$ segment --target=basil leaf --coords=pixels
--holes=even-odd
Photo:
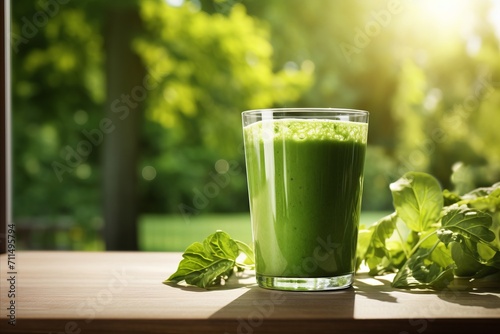
[[[192,272],[185,276],[184,280],[189,284],[195,285],[202,288],[206,288],[212,285],[218,284],[223,277],[229,277],[232,273],[234,266],[234,261],[225,259],[221,259],[211,263],[209,266],[200,271]]]
[[[398,215],[406,224],[410,229],[417,232],[421,232],[429,230],[439,217],[443,206],[443,197],[440,185],[436,179],[428,174],[417,172],[408,172],[396,182],[390,184],[390,189],[392,193],[394,206]]]
[[[164,281],[165,284],[176,283],[184,281],[188,284],[195,285],[202,288],[206,288],[221,283],[221,279],[226,279],[232,275],[236,263],[236,259],[240,253],[240,248],[238,244],[242,245],[244,243],[232,239],[226,232],[218,231],[213,234],[209,235],[202,243],[196,242],[190,245],[183,254],[183,259],[179,264],[177,271]],[[250,248],[245,245],[249,249],[245,249],[245,252],[249,252]]]
[[[203,245],[206,251],[213,256],[213,258],[227,259],[231,259],[235,260],[239,253],[239,248],[235,241],[226,233],[221,231],[217,231],[217,232],[209,236],[204,240]]]

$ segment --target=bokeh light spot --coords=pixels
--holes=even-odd
[[[74,114],[73,118],[74,118],[75,123],[79,125],[83,125],[87,123],[88,119],[88,114],[86,111],[82,110],[77,110]]]
[[[221,159],[215,163],[215,168],[218,174],[224,174],[228,172],[229,168],[229,164],[227,160]]]
[[[150,181],[156,178],[157,173],[155,168],[151,166],[144,166],[142,170],[142,176],[145,180]]]

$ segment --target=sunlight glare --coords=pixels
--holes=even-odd
[[[183,5],[184,1],[185,0],[165,0],[165,2],[169,5],[173,7],[179,7]]]
[[[416,2],[412,2],[411,15],[412,29],[416,29],[419,40],[424,48],[428,48],[432,45],[448,52],[453,53],[456,48],[462,48],[465,41],[467,50],[470,55],[476,54],[481,46],[481,40],[476,37],[474,28],[477,23],[477,19],[475,16],[475,6],[473,1],[465,0],[438,0],[434,1],[428,0],[423,0]]]
[[[498,1],[492,1],[492,8],[489,15],[489,19],[494,28],[497,38],[500,42],[500,2]]]
[[[420,10],[422,15],[430,22],[430,21],[439,23],[439,26],[445,28],[451,28],[455,26],[460,25],[467,20],[470,12],[469,3],[470,2],[461,0],[456,1],[450,0],[437,0],[439,1],[424,0],[416,3]]]

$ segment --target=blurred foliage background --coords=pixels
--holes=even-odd
[[[137,82],[138,90],[124,93],[123,104],[141,104],[140,155],[134,166],[138,182],[138,222],[152,215],[168,226],[171,216],[177,225],[180,215],[184,220],[210,213],[248,213],[248,206],[240,121],[240,111],[256,108],[285,107],[338,107],[370,110],[369,146],[365,172],[364,211],[384,211],[392,208],[388,185],[409,170],[426,171],[436,176],[445,188],[461,193],[500,181],[500,3],[486,0],[360,1],[317,0],[313,1],[223,0],[90,0],[82,1],[44,0],[39,1],[12,1],[13,209],[21,246],[27,248],[103,249],[102,161],[103,149],[100,141],[88,134],[101,128],[103,142],[107,138],[101,124],[106,110],[115,111],[106,96],[106,68],[117,59],[107,57],[103,32],[110,10],[135,9],[141,21],[141,29],[128,43],[149,76]],[[149,233],[159,234],[161,230],[151,229]]]

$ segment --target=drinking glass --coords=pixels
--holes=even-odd
[[[352,285],[355,269],[356,249],[363,183],[363,174],[368,128],[368,112],[359,110],[315,108],[303,109],[274,109],[250,110],[242,113],[244,143],[252,228],[256,262],[256,278],[260,287],[283,290],[333,290],[346,288]]]

